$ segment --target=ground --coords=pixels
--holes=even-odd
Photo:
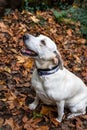
[[[62,22],[63,23],[57,23],[53,15],[52,11],[47,11],[43,12],[37,11],[35,15],[29,12],[24,11],[20,12],[17,10],[6,16],[4,16],[0,22],[0,130],[66,130],[87,130],[87,113],[86,115],[67,120],[66,116],[70,113],[69,110],[65,110],[65,114],[62,123],[60,123],[56,122],[55,118],[57,115],[56,107],[51,106],[47,106],[41,102],[40,103],[36,110],[33,111],[29,110],[28,105],[30,103],[34,100],[35,94],[35,93],[31,87],[31,82],[30,82],[33,70],[34,63],[33,60],[28,57],[23,56],[21,53],[21,49],[23,48],[24,44],[22,38],[25,33],[29,33],[35,35],[39,34],[43,34],[48,36],[55,41],[56,44],[62,56],[64,62],[64,66],[78,76],[87,84],[87,40],[81,35],[80,30],[80,24],[79,22],[75,23],[73,22],[66,24]]]

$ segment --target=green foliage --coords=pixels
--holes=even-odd
[[[61,22],[64,17],[66,17],[67,13],[68,12],[63,11],[59,12],[55,10],[54,9],[53,13],[55,17],[58,22]]]
[[[80,23],[86,26],[87,26],[87,10],[80,8],[69,8],[71,9],[67,10],[68,11],[66,12],[71,14],[71,18],[77,21],[80,21]]]
[[[37,18],[41,21],[39,21],[39,24],[43,26],[44,24],[45,26],[46,21],[42,16],[38,15],[37,14]]]
[[[46,0],[41,0],[43,1],[35,0],[21,0],[23,1],[22,4],[22,11],[24,9],[28,11],[29,11],[33,12],[31,11],[36,12],[34,11],[39,10],[43,11],[48,9],[51,8],[55,7],[55,6],[61,9],[65,9],[69,8],[69,4],[67,2],[63,3],[62,0],[50,0],[52,1]],[[67,1],[68,0],[66,0],[66,1]]]
[[[35,112],[33,112],[33,118],[41,118],[42,116],[42,114],[39,114]]]
[[[82,36],[86,36],[87,38],[87,26],[82,25],[80,31],[81,29],[81,33],[84,35]]]
[[[53,13],[57,21],[60,22],[62,21],[63,23],[65,20],[66,18],[68,22],[68,18],[70,22],[71,19],[71,21],[78,22],[78,20],[81,24],[81,33],[85,36],[87,37],[87,10],[80,8],[73,8],[73,7],[67,10],[64,10],[60,12],[56,11],[53,11]]]
[[[47,4],[43,2],[41,2],[37,0],[31,1],[33,0],[25,0],[24,3],[22,10],[24,9],[31,12],[36,12],[36,10],[40,10],[43,11],[48,9],[49,8]]]

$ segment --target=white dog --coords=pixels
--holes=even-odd
[[[32,79],[32,85],[34,89],[36,92],[36,97],[33,103],[29,105],[29,108],[33,110],[36,108],[39,102],[39,98],[40,99],[46,104],[53,104],[57,105],[58,113],[58,117],[57,119],[60,123],[62,120],[62,118],[64,114],[64,107],[68,107],[72,113],[72,114],[68,116],[68,118],[72,118],[75,116],[81,115],[86,113],[87,101],[87,88],[86,86],[81,79],[76,76],[65,68],[64,68],[60,53],[59,52],[55,44],[51,39],[46,36],[42,35],[40,35],[37,37],[35,37],[29,34],[25,34],[23,37],[23,40],[27,48],[28,49],[22,50],[22,53],[30,56],[34,58],[36,67],[33,74]]]

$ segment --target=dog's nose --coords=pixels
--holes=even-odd
[[[29,35],[27,34],[26,33],[23,37],[23,39],[24,41],[29,39]]]

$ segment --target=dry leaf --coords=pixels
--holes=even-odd
[[[9,118],[11,119],[6,119],[4,125],[9,124],[11,126],[12,130],[14,130],[16,126],[15,127],[15,123],[13,119],[14,118]]]
[[[10,92],[5,94],[7,100],[9,101],[13,101],[17,98],[14,93],[10,91]]]
[[[83,115],[82,117],[83,119],[87,119],[87,115]]]
[[[72,29],[68,29],[67,32],[67,33],[70,37],[71,35],[72,37],[73,31]]]
[[[1,128],[4,122],[4,118],[3,120],[0,116],[0,126]]]
[[[11,51],[16,54],[18,54],[17,50],[12,48]]]
[[[3,79],[1,82],[0,80],[0,85],[4,85],[6,83]]]
[[[25,57],[21,56],[16,56],[17,60],[18,60],[17,63],[24,63],[25,61]]]
[[[26,116],[25,115],[22,119],[22,120],[25,124],[28,120],[28,117]]]
[[[31,19],[34,23],[38,23],[39,21],[40,20],[35,17],[37,16],[32,16],[30,17]]]
[[[77,63],[81,64],[81,60],[77,55],[73,55],[74,59],[75,57],[76,63]]]
[[[6,119],[4,125],[8,124],[9,125],[11,126],[12,130],[21,130],[21,125],[20,128],[17,124],[17,123],[14,122],[13,118],[8,118],[10,119]]]
[[[49,130],[49,127],[47,126],[40,126],[40,127],[35,130]]]
[[[27,70],[28,69],[32,68],[33,64],[34,63],[32,59],[28,59],[24,64],[24,66]]]
[[[0,47],[0,53],[3,53],[3,51]]]
[[[58,39],[61,43],[63,39],[63,35],[58,35],[57,39]]]
[[[83,38],[79,38],[77,41],[78,44],[85,44],[87,41],[87,40]]]
[[[81,130],[82,128],[82,120],[81,122],[80,118],[76,117],[75,120],[76,118],[76,129]]]
[[[35,118],[37,119],[31,119],[26,122],[24,126],[25,129],[28,130],[36,130],[37,126],[38,128],[37,123],[38,123],[42,120],[39,118]]]
[[[11,69],[7,66],[6,66],[2,69],[5,71],[9,73],[11,73]]]
[[[60,122],[59,122],[54,118],[51,117],[50,119],[53,124],[57,127],[60,125]]]
[[[55,108],[52,107],[42,106],[40,113],[43,115],[48,115],[55,111]]]

